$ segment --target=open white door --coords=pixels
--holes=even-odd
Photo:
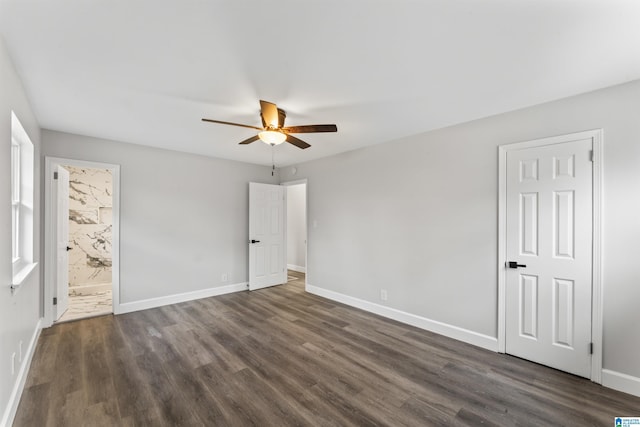
[[[287,278],[285,252],[285,195],[283,186],[257,183],[250,183],[249,232],[249,289],[254,290],[285,283]]]
[[[69,227],[69,173],[63,166],[58,166],[56,170],[57,182],[56,188],[57,190],[56,230],[57,240],[56,250],[57,254],[56,271],[56,295],[57,303],[55,306],[55,319],[59,320],[68,307],[68,298],[69,272],[68,261]]]
[[[584,377],[590,377],[591,369],[592,287],[593,237],[592,227],[593,193],[591,152],[592,138],[584,138],[556,144],[515,150],[507,152],[506,189],[506,269],[506,352],[536,362]]]

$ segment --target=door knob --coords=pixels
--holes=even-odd
[[[519,264],[515,261],[509,261],[507,264],[508,268],[516,269],[517,268],[521,267],[526,268],[526,265],[524,264]]]
[[[258,240],[253,240],[253,238],[250,242],[251,244],[260,243],[260,241]]]

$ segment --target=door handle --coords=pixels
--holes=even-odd
[[[66,249],[66,251],[69,251],[73,249],[72,247],[67,246]]]
[[[508,262],[507,263],[507,267],[513,269],[515,269],[521,267],[526,268],[526,265],[524,264],[519,264],[515,261],[510,261]]]
[[[253,240],[253,238],[250,242],[251,244],[260,243],[260,241],[258,240]]]

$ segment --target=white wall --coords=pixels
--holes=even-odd
[[[15,112],[34,145],[35,166],[34,217],[34,260],[39,263],[40,255],[40,165],[38,160],[40,151],[40,129],[26,96],[19,78],[14,68],[3,41],[0,36],[0,201],[0,363],[0,425],[10,410],[10,396],[18,382],[20,369],[26,365],[26,353],[39,324],[41,299],[40,279],[41,265],[24,281],[20,289],[12,294],[10,287],[12,279],[11,248],[10,152],[11,136],[11,110]],[[21,366],[16,355],[16,372],[13,376],[10,371],[10,358],[14,352],[18,355],[21,340],[23,344],[23,362]]]
[[[306,195],[306,184],[299,184],[286,187],[287,191],[287,263],[290,269],[298,271],[305,272],[306,266]]]
[[[117,142],[47,130],[43,130],[43,155],[120,165],[120,294],[122,303],[129,303],[246,282],[248,266],[248,181],[277,183],[277,176],[272,178],[270,168]],[[228,275],[228,282],[222,282],[221,277],[224,272]]]
[[[308,266],[310,284],[322,288],[493,337],[497,337],[497,171],[498,145],[598,128],[604,128],[604,242],[603,269],[604,303],[604,368],[640,379],[640,308],[640,267],[635,248],[640,240],[640,90],[640,80],[631,83],[549,103],[299,165],[295,179],[308,178],[309,237]],[[280,172],[283,181],[293,179],[287,167]],[[380,289],[388,289],[388,302],[380,302]]]

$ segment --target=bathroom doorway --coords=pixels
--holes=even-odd
[[[112,235],[113,179],[111,170],[63,165],[69,173],[68,246],[68,307],[56,321],[61,322],[113,313],[112,292]]]
[[[47,186],[45,196],[45,234],[46,238],[45,247],[45,325],[114,313],[119,296],[118,289],[118,207],[119,167],[115,165],[64,159],[46,158]]]

